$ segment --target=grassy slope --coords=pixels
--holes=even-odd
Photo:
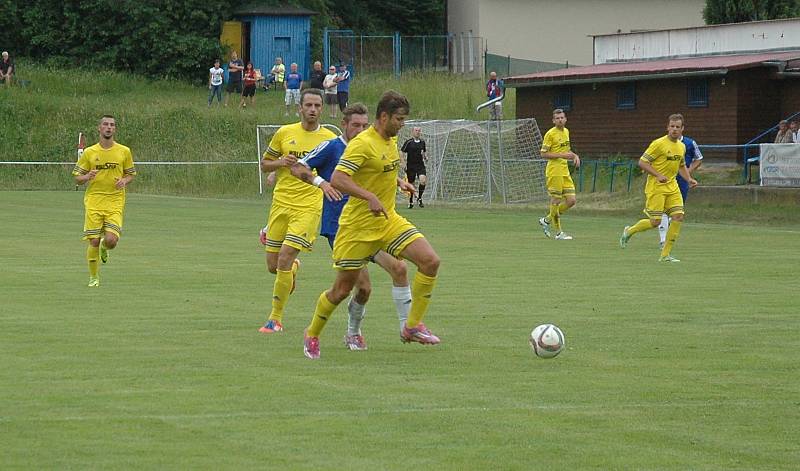
[[[658,265],[655,233],[639,235],[623,253],[615,244],[619,228],[632,217],[571,216],[564,222],[577,239],[567,244],[544,239],[535,227],[535,212],[429,209],[406,212],[438,249],[444,261],[427,322],[445,341],[439,348],[399,344],[387,277],[373,268],[374,291],[365,325],[370,351],[349,353],[339,344],[346,314],[340,308],[322,336],[323,359],[315,363],[302,358],[301,336],[317,295],[332,279],[328,249],[322,243],[304,259],[298,290],[288,306],[285,335],[267,338],[255,331],[264,318],[273,276],[266,275],[255,233],[265,216],[264,204],[256,201],[179,198],[131,194],[123,240],[101,272],[103,285],[98,291],[85,288],[84,244],[78,240],[82,216],[80,194],[72,192],[0,192],[0,257],[4,261],[0,281],[5,293],[0,308],[0,430],[4,469],[79,468],[150,468],[411,469],[530,469],[534,462],[561,469],[794,469],[800,457],[797,399],[800,389],[795,373],[800,339],[793,274],[800,259],[796,250],[797,230],[710,224],[687,224],[676,249],[681,264]],[[531,327],[553,321],[566,331],[568,350],[549,362],[533,357],[525,341]],[[43,234],[33,246],[27,234]]]

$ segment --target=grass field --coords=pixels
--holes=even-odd
[[[266,216],[265,201],[180,198],[139,194],[129,195],[124,238],[101,270],[102,287],[86,288],[85,245],[79,240],[83,214],[80,192],[0,192],[0,286],[0,457],[2,469],[415,469],[796,469],[800,458],[800,384],[797,374],[800,328],[796,282],[799,226],[774,227],[687,223],[675,251],[682,264],[658,265],[656,233],[638,235],[624,252],[616,245],[620,227],[637,219],[638,213],[607,217],[568,213],[563,224],[577,239],[562,244],[544,238],[534,223],[539,212],[522,209],[492,211],[431,208],[404,212],[423,230],[444,260],[426,323],[444,340],[437,348],[400,344],[387,276],[371,267],[374,289],[364,326],[370,350],[348,353],[341,344],[346,314],[340,307],[321,338],[322,358],[315,363],[302,357],[302,334],[318,294],[332,281],[328,247],[321,241],[304,262],[285,320],[286,333],[268,338],[258,333],[270,299],[273,276],[267,274],[256,235]],[[568,349],[552,361],[535,358],[526,343],[528,331],[541,322],[555,322],[565,331]]]

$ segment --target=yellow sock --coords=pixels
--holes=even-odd
[[[318,337],[325,326],[328,320],[336,308],[338,306],[327,299],[327,292],[323,292],[319,297],[311,323],[307,329],[307,335],[313,337]]]
[[[550,209],[548,216],[549,223],[553,226],[556,232],[559,232],[561,229],[560,222],[560,218],[559,205],[555,205],[551,204]]]
[[[416,327],[422,320],[428,308],[430,301],[431,294],[436,282],[436,277],[431,277],[417,272],[413,280],[411,288],[412,301],[406,325],[410,328]]]
[[[571,208],[564,202],[562,202],[558,207],[558,209],[559,215],[563,214],[569,210]]]
[[[649,219],[640,219],[637,223],[627,229],[627,236],[631,236],[636,233],[641,232],[652,229],[653,227],[651,224]]]
[[[86,255],[90,276],[90,277],[95,278],[98,276],[99,266],[98,262],[99,258],[99,248],[95,247],[90,244],[87,248]]]
[[[668,229],[665,242],[661,252],[661,256],[664,257],[670,255],[672,248],[680,233],[682,221],[678,221],[672,220]]]
[[[290,269],[289,271],[277,270],[273,291],[272,306],[272,310],[269,319],[281,322],[285,307],[289,299],[293,277],[293,273]]]

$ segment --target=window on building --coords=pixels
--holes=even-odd
[[[560,88],[556,90],[553,102],[553,108],[559,108],[565,111],[570,111],[572,107],[572,90],[569,88]]]
[[[689,79],[687,86],[687,97],[688,95],[687,103],[689,107],[708,107],[708,83],[706,78],[700,78],[698,79]]]
[[[285,61],[291,50],[291,37],[277,37],[277,36],[273,38],[273,46],[276,56],[283,57]],[[288,65],[287,68],[288,71]]]
[[[635,82],[630,82],[626,83],[618,84],[617,93],[616,108],[621,110],[634,109],[636,108],[636,91]]]

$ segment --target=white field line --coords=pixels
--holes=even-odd
[[[623,404],[617,406],[599,405],[551,404],[499,407],[445,407],[376,409],[304,412],[300,411],[280,412],[237,412],[194,414],[161,414],[77,415],[58,417],[0,416],[0,423],[27,422],[73,422],[123,420],[152,420],[175,421],[202,419],[259,418],[341,417],[415,414],[424,413],[485,412],[542,411],[604,411],[658,408],[689,408],[740,407],[791,405],[789,401],[780,401],[725,400],[721,401],[699,401]]]

